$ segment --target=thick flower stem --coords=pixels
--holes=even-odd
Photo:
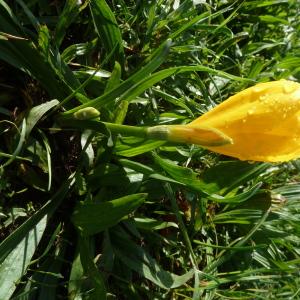
[[[60,119],[57,119],[58,124],[63,127],[71,127],[76,128],[89,129],[97,131],[102,131],[104,126],[109,130],[110,130],[112,134],[122,134],[128,136],[134,136],[138,137],[147,138],[147,127],[132,126],[112,123],[105,122],[101,122],[94,120],[81,120],[70,118],[64,118]]]
[[[56,120],[64,127],[72,127],[85,129],[89,129],[97,131],[102,131],[104,126],[114,134],[121,134],[127,136],[134,136],[147,139],[167,141],[173,143],[196,144],[203,146],[218,146],[232,143],[232,140],[221,132],[213,128],[191,127],[184,125],[161,125],[150,127],[132,126],[99,121],[94,119],[90,119],[86,120],[78,118],[77,119],[71,118],[64,118]]]
[[[113,134],[123,134],[127,136],[135,136],[140,137],[147,138],[147,127],[143,127],[135,126],[124,125],[112,123],[102,122]]]

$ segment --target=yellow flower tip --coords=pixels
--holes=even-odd
[[[279,162],[286,161],[300,157],[300,84],[296,82],[284,80],[262,83],[246,89],[229,98],[225,101],[186,126],[193,128],[199,126],[202,128],[213,128],[233,140],[233,143],[217,146],[206,146],[210,150],[244,160],[272,162]]]
[[[148,128],[147,133],[148,138],[166,140],[170,142],[181,143],[196,144],[207,147],[217,147],[219,146],[233,143],[232,139],[219,130],[213,128],[209,128],[198,126],[176,125],[161,125]]]

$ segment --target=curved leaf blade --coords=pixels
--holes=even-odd
[[[104,230],[117,224],[124,217],[131,213],[141,205],[145,200],[148,194],[141,193],[139,194],[134,194],[119,198],[114,200],[101,203],[80,203],[75,210],[72,217],[74,223],[78,229],[82,231],[83,235],[90,235],[98,233]]]

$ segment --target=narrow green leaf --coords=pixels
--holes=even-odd
[[[212,13],[208,11],[198,15],[182,26],[176,31],[171,34],[170,37],[171,38],[173,39],[178,36],[183,32],[185,31],[196,24],[200,23],[207,20],[208,19],[213,19],[221,15],[226,12],[227,12],[233,9],[232,5],[230,5],[226,7],[222,9],[221,9],[216,12],[212,14]]]
[[[117,87],[101,96],[90,101],[86,103],[68,111],[64,113],[64,115],[71,114],[75,112],[80,109],[91,106],[99,110],[103,106],[109,104],[129,89],[134,85],[142,81],[142,79],[148,76],[160,66],[166,58],[169,52],[171,45],[171,40],[168,40],[162,45],[160,53],[159,51],[156,56],[146,65],[138,71]]]
[[[73,0],[67,0],[63,9],[63,10],[59,16],[58,22],[57,22],[55,30],[55,35],[54,37],[57,47],[61,47],[60,46],[64,38],[66,31],[82,10],[85,8],[86,4],[80,5],[81,1]]]
[[[26,120],[27,121],[26,136],[27,137],[28,137],[33,128],[36,124],[42,117],[44,114],[52,108],[56,106],[59,102],[58,100],[52,100],[34,107],[31,109]]]
[[[226,249],[221,252],[215,259],[215,260],[205,267],[204,272],[210,272],[214,273],[217,267],[218,267],[230,259],[238,250],[235,249],[236,246],[238,249],[246,243],[258,230],[264,223],[268,217],[271,210],[267,210],[264,214],[259,217],[255,212],[250,210],[250,214],[254,217],[255,214],[257,217],[257,222],[246,235],[241,238],[236,244],[229,249],[228,250]]]
[[[114,15],[109,6],[105,0],[91,0],[89,3],[94,24],[97,33],[102,41],[104,47],[108,53],[113,52],[113,57],[112,61],[118,61],[122,66],[124,63],[124,53],[122,37],[118,24]]]
[[[259,183],[258,183],[250,188],[244,192],[238,194],[234,196],[229,196],[221,197],[223,196],[213,195],[211,198],[210,196],[208,197],[216,202],[221,203],[229,203],[227,204],[240,203],[246,201],[256,194],[257,194],[262,184],[260,181]]]
[[[26,272],[29,263],[38,245],[46,227],[47,219],[47,215],[44,215],[40,221],[36,225],[32,227],[18,244],[11,251],[0,265],[0,299],[4,300],[8,300],[14,292],[16,288],[16,284],[20,279]]]
[[[17,3],[23,8],[24,12],[29,20],[36,30],[37,31],[39,30],[40,24],[37,18],[33,15],[31,11],[25,3],[21,0],[16,0]]]
[[[68,283],[68,292],[70,299],[75,300],[79,300],[83,298],[81,296],[84,277],[84,273],[82,264],[80,259],[80,255],[78,249],[77,249],[75,253],[71,268],[70,277]]]
[[[172,222],[161,221],[159,220],[148,218],[134,218],[135,223],[137,227],[137,228],[147,230],[159,230],[171,227],[178,228],[178,226],[176,223]]]
[[[251,9],[257,9],[259,7],[269,6],[276,5],[283,3],[287,3],[291,0],[269,0],[265,1],[257,0],[252,1],[254,0],[250,1],[246,1],[244,5],[250,10]]]
[[[142,140],[137,138],[127,137],[129,138],[122,138],[117,144],[115,150],[117,155],[128,157],[133,157],[153,150],[161,146],[166,143],[165,141],[147,140],[140,141]]]
[[[116,61],[114,67],[114,68],[108,81],[105,88],[105,93],[106,93],[112,90],[117,87],[120,83],[122,71],[120,64]]]
[[[7,166],[13,162],[17,157],[21,150],[25,142],[26,132],[26,122],[24,118],[22,121],[20,136],[17,147],[16,148],[11,156],[2,166],[3,167]]]
[[[65,49],[64,50],[61,55],[61,59],[66,63],[68,64],[69,63],[75,58],[79,56],[83,56],[88,54],[93,50],[96,45],[96,39],[93,40],[89,42],[74,44],[70,46]]]
[[[226,161],[220,163],[217,165],[210,168],[203,173],[202,178],[206,184],[210,192],[218,192],[222,194],[226,194],[227,193],[238,186],[244,184],[250,180],[256,180],[258,176],[271,166],[270,164],[264,163],[250,163],[243,161]]]
[[[220,191],[217,189],[212,189],[212,187],[209,183],[207,184],[202,178],[198,178],[198,174],[193,171],[192,169],[179,166],[170,161],[171,160],[164,159],[155,154],[154,155],[154,159],[163,169],[166,172],[174,179],[183,185],[193,190],[201,193],[209,199],[219,203],[238,203],[246,201],[258,192],[261,185],[261,183],[257,183],[257,184],[246,191],[242,193],[235,195],[223,196],[214,193]],[[222,175],[228,177],[228,173]]]
[[[153,154],[156,163],[166,172],[174,179],[191,188],[194,190],[205,193],[206,187],[204,183],[198,178],[198,174],[193,171],[192,169],[179,166],[169,160],[165,159],[162,158],[155,154]]]
[[[285,19],[271,15],[261,15],[263,16],[259,16],[259,18],[262,22],[271,23],[281,23],[285,25],[289,25],[289,21]]]
[[[113,247],[114,251],[120,260],[130,268],[134,270],[147,279],[151,281],[158,286],[162,288],[167,289],[179,287],[184,284],[194,276],[194,271],[192,270],[180,276],[174,274],[163,269],[151,255],[145,250],[131,241],[124,231],[121,228],[117,228],[110,231],[111,235],[111,240]]]
[[[44,57],[43,51],[39,51],[36,45],[32,41],[32,37],[28,38],[26,33],[28,30],[22,27],[8,6],[1,0],[0,3],[0,14],[1,18],[0,27],[0,31],[23,38],[21,39],[8,39],[6,40],[0,39],[0,59],[29,74],[39,81],[47,91],[53,98],[63,99],[68,93],[79,86],[80,84],[68,66],[61,60],[60,55],[57,50],[53,49],[49,52],[49,57]]]
[[[233,45],[236,45],[236,43],[244,39],[245,39],[249,38],[249,34],[246,32],[242,32],[238,33],[234,36],[227,39],[222,43],[220,45],[215,52],[219,55],[226,51],[227,49]]]
[[[278,188],[277,188],[271,191],[274,193],[277,193],[282,195],[289,201],[295,201],[299,200],[300,190],[300,184],[296,184],[298,183],[294,184],[288,184]]]
[[[152,89],[154,93],[168,102],[172,103],[174,105],[182,108],[188,112],[190,116],[194,117],[194,114],[190,108],[185,104],[185,99],[179,98],[181,99],[178,99],[175,97],[171,95],[166,93],[166,92],[154,87]]]
[[[171,178],[161,174],[157,172],[157,171],[150,167],[134,161],[132,161],[125,159],[120,159],[119,162],[125,167],[136,171],[137,172],[142,173],[142,174],[150,177],[151,178],[165,182],[173,183],[184,186],[184,184]]]
[[[169,38],[174,40],[175,39],[179,36],[185,31],[189,29],[197,24],[205,21],[208,19],[212,20],[213,19],[232,9],[232,7],[230,4],[229,6],[223,9],[219,10],[215,13],[212,14],[210,11],[208,11],[196,16],[190,20],[186,23],[179,27],[180,28],[173,32],[169,35]],[[152,55],[147,58],[147,61],[150,61],[157,53],[158,49],[152,53]]]
[[[39,48],[42,54],[46,61],[47,61],[50,56],[49,49],[50,51],[50,33],[46,25],[40,25],[38,29],[38,42]]]
[[[113,119],[114,117],[114,123],[119,124],[123,124],[124,121],[126,117],[127,111],[128,113],[128,108],[129,104],[128,101],[124,100],[125,101],[120,102],[114,110],[114,114]]]
[[[72,186],[74,182],[73,176],[66,181],[49,201],[39,210],[31,217],[28,219],[10,235],[3,241],[1,242],[0,247],[0,263],[2,263],[5,259],[18,245],[26,236],[40,221],[45,215],[51,216],[55,210],[64,198]]]
[[[63,232],[60,236],[62,240],[58,243],[55,243],[54,249],[54,253],[46,257],[46,258],[43,262],[39,264],[39,269],[33,273],[32,278],[32,285],[37,287],[36,295],[31,295],[32,299],[41,300],[56,300],[60,282],[65,277],[62,275],[63,271],[63,266],[66,249],[67,245],[66,236]]]
[[[81,263],[85,273],[92,281],[94,289],[91,295],[88,299],[93,300],[106,300],[106,288],[104,283],[104,279],[93,258],[93,254],[91,250],[91,246],[92,242],[91,238],[87,237],[80,237],[79,241],[80,257]]]
[[[73,214],[72,219],[75,225],[81,230],[84,235],[91,235],[102,231],[117,224],[124,217],[131,213],[141,205],[145,200],[148,194],[133,194],[127,196],[110,201],[99,203],[80,203],[75,210]]]
[[[253,223],[261,217],[263,213],[261,210],[253,209],[234,209],[236,210],[231,210],[223,213],[219,213],[213,217],[213,222],[216,224],[224,224],[228,223],[237,224],[248,224]]]
[[[122,101],[124,99],[130,101],[134,99],[147,89],[166,78],[178,74],[186,72],[204,72],[210,74],[217,75],[221,77],[227,78],[232,80],[239,81],[253,82],[253,80],[236,76],[222,71],[209,68],[204,66],[186,66],[174,67],[167,69],[162,70],[151,75],[142,80],[137,84],[134,85],[129,89],[120,97],[118,101]]]
[[[280,46],[285,46],[285,43],[283,42],[255,42],[257,43],[252,43],[247,45],[243,50],[243,53],[246,55],[250,56],[258,53],[263,51],[264,50],[269,50],[272,48]]]
[[[47,190],[50,191],[52,182],[52,170],[51,153],[51,147],[48,140],[47,136],[45,135],[43,131],[39,130],[39,132],[41,136],[43,143],[44,144],[47,155],[47,160],[48,178],[48,186]]]

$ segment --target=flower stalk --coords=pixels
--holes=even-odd
[[[127,136],[133,136],[140,137],[145,139],[160,140],[173,143],[198,144],[204,147],[216,147],[232,143],[232,139],[224,134],[220,131],[213,128],[206,128],[198,126],[193,127],[189,127],[185,125],[161,125],[150,127],[132,126],[113,123],[105,122],[101,122],[97,120],[88,119],[84,121],[81,117],[76,119],[70,118],[59,120],[59,124],[65,127],[70,127],[90,129],[98,131],[103,130],[103,125],[113,134],[117,135],[119,134]]]

